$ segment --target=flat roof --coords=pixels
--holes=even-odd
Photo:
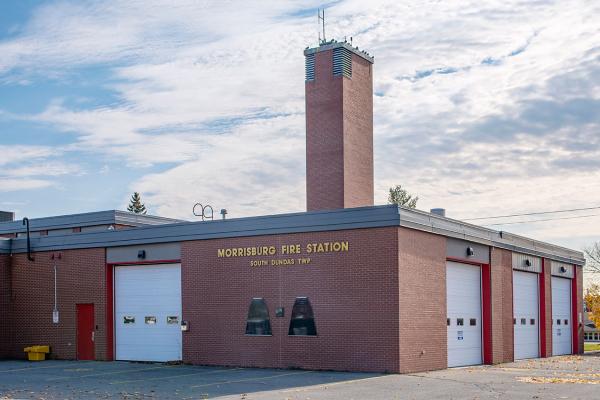
[[[370,63],[374,63],[374,57],[365,51],[361,50],[360,51],[358,47],[354,47],[349,43],[345,41],[344,42],[340,42],[333,40],[321,44],[317,47],[311,48],[306,48],[304,51],[304,55],[307,55],[342,47],[350,51],[360,57],[370,62]]]
[[[111,225],[115,224],[119,225],[142,226],[181,222],[182,220],[149,215],[144,215],[118,210],[107,210],[103,211],[76,214],[55,216],[30,219],[30,231],[50,230],[71,228],[76,227],[86,227],[102,225]],[[21,233],[26,232],[26,226],[24,226],[21,219],[8,222],[0,222],[0,234]]]
[[[531,255],[547,258],[572,264],[583,265],[585,261],[582,252],[520,236],[479,226],[418,210],[405,208],[394,205],[378,206],[294,213],[198,222],[185,222],[167,223],[151,226],[147,225],[129,229],[50,236],[31,237],[32,251],[46,251],[87,248],[112,247],[211,239],[341,230],[397,226],[423,231]],[[27,251],[27,242],[25,238],[10,239],[10,252],[22,253]]]

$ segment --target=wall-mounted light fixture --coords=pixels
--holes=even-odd
[[[560,272],[562,273],[566,273],[567,271],[566,267],[565,266],[561,266],[560,268]]]
[[[470,247],[467,247],[466,252],[467,256],[470,257],[474,256],[475,255],[475,251],[474,248]]]
[[[146,258],[146,254],[145,250],[139,250],[137,256],[138,259],[144,259]]]
[[[528,259],[524,260],[524,262],[525,266],[530,267],[532,264],[530,260]]]

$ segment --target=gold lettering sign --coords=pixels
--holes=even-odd
[[[217,258],[257,257],[263,257],[282,256],[282,258],[266,258],[254,259],[250,261],[250,267],[267,267],[265,266],[280,267],[298,265],[306,265],[311,264],[312,260],[310,257],[302,257],[302,255],[312,255],[320,253],[336,253],[349,251],[349,245],[348,241],[337,241],[333,242],[317,242],[309,243],[303,246],[300,244],[284,244],[279,247],[273,246],[257,246],[243,247],[221,248],[217,249]]]
[[[308,243],[303,247],[299,244],[290,244],[282,245],[279,249],[275,246],[259,246],[247,247],[225,248],[216,249],[218,258],[245,257],[267,256],[284,255],[310,254],[321,253],[330,253],[345,252],[349,251],[349,241],[337,241],[335,242],[322,242]]]

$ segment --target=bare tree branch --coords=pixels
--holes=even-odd
[[[585,249],[584,251],[586,258],[586,264],[585,268],[587,272],[594,273],[600,273],[600,242],[596,242],[591,246]]]

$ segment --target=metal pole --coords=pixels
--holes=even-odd
[[[322,12],[322,16],[323,32],[323,38],[324,42],[326,42],[325,27],[325,11],[323,8]]]

